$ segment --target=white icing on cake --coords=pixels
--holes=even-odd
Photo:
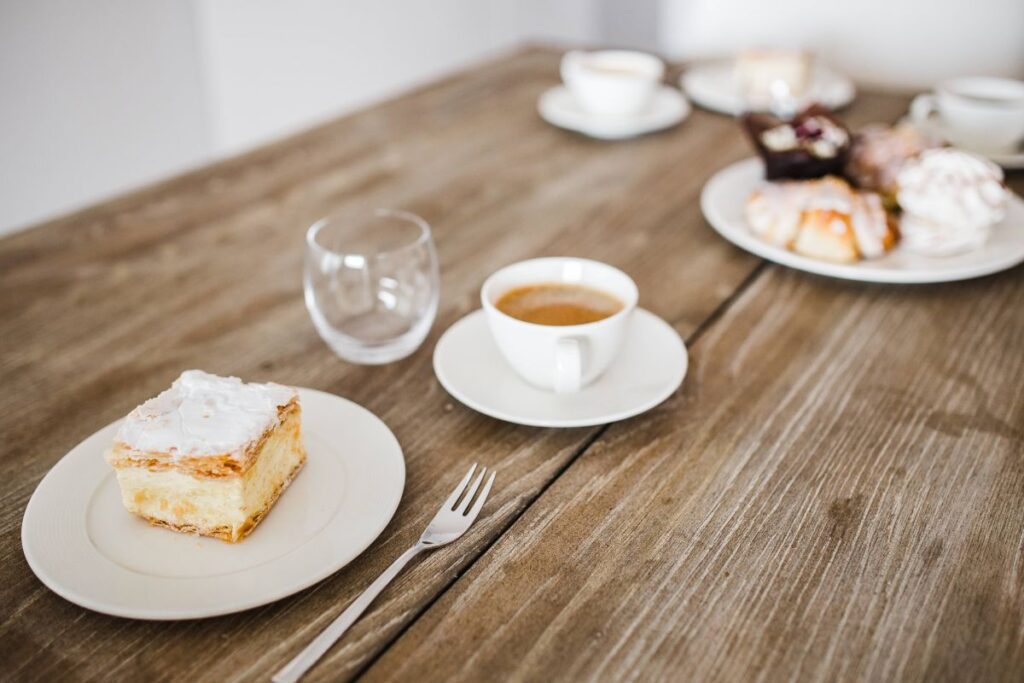
[[[940,255],[976,248],[985,242],[992,226],[1002,220],[1010,193],[1003,184],[1003,174],[1000,168],[987,160],[957,149],[943,148],[925,151],[904,165],[897,177],[899,203],[904,212],[901,229],[905,248],[923,253]]]
[[[243,383],[238,377],[221,377],[197,370],[186,370],[167,390],[141,404],[126,417],[115,439],[137,453],[166,453],[175,459],[188,456],[231,455],[238,459],[249,444],[278,423],[278,408],[287,404],[297,395],[294,389],[276,384]]]

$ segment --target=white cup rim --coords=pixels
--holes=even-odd
[[[589,51],[575,50],[565,53],[563,60],[563,64],[575,64],[586,70],[592,75],[605,79],[623,81],[654,81],[659,80],[664,76],[665,62],[655,55],[643,51],[623,49],[605,49]],[[627,61],[637,68],[634,73],[626,74],[604,73],[595,74],[592,67],[596,63],[616,60]]]
[[[504,266],[493,273],[484,281],[480,292],[481,302],[485,311],[513,323],[532,329],[555,330],[568,333],[597,329],[603,326],[612,325],[629,315],[636,307],[638,302],[638,288],[634,280],[622,270],[604,262],[578,257],[542,257],[515,262]],[[629,301],[623,301],[623,307],[613,315],[592,322],[574,325],[547,325],[525,321],[506,314],[495,306],[488,294],[497,279],[509,270],[530,265],[542,265],[554,262],[563,263],[568,261],[611,270],[623,277],[628,284],[630,292]],[[538,279],[536,285],[545,283]]]
[[[432,238],[432,233],[429,223],[420,216],[404,210],[379,207],[367,212],[367,216],[372,216],[379,219],[392,218],[410,223],[418,229],[418,235],[413,239],[386,251],[370,254],[374,258],[387,258],[393,255],[419,248],[430,242]],[[341,257],[350,255],[367,256],[359,250],[352,251],[330,248],[321,243],[317,239],[321,231],[340,218],[344,219],[345,213],[337,212],[323,217],[315,221],[306,231],[306,240],[308,248],[321,256],[327,255]]]

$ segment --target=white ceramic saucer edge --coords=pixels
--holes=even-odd
[[[76,445],[52,467],[36,487],[23,516],[21,534],[24,555],[32,571],[51,591],[84,608],[118,617],[160,621],[215,617],[261,606],[289,596],[329,577],[361,554],[379,537],[394,516],[405,488],[405,464],[400,445],[391,430],[370,411],[346,399],[316,390],[299,388],[304,417],[303,428],[309,456],[306,465],[257,529],[240,544],[181,534],[151,526],[123,510],[118,494],[115,501],[105,500],[114,474],[101,456],[121,421],[115,421]],[[119,564],[104,554],[87,528],[94,507],[114,507],[119,514],[108,521],[129,536],[187,553],[180,562],[190,562],[189,552],[206,560],[224,558],[239,567],[220,574],[185,576],[150,576]],[[130,583],[133,591],[156,591],[156,604],[137,604],[107,595],[119,581]],[[336,442],[319,413],[329,412],[336,432],[344,421],[346,434],[359,436],[343,450],[327,445]],[[54,558],[53,545],[57,541],[92,550],[90,556]],[[49,490],[63,479],[79,477],[84,473],[93,480],[70,491]],[[80,577],[67,577],[81,571],[99,573],[100,589],[82,590]],[[61,528],[51,520],[56,510],[47,496],[62,495],[56,514],[79,515]],[[311,528],[292,539],[288,522],[302,517]],[[235,552],[271,553],[251,567]],[[217,603],[218,585],[245,584]],[[188,595],[190,590],[205,597],[193,604],[172,601],[175,596]],[[352,467],[372,449],[369,473]],[[342,475],[343,482],[311,475],[318,472]],[[45,530],[57,530],[56,538],[41,537]],[[364,522],[363,528],[353,528],[352,518]],[[313,491],[315,500],[297,494]],[[349,429],[354,420],[360,424],[356,431]],[[361,487],[369,479],[369,492]],[[338,421],[339,410],[347,417]],[[66,566],[74,561],[74,572]]]
[[[1024,261],[1024,200],[1014,194],[1003,222],[994,228],[992,238],[979,250],[954,256],[931,258],[910,254],[899,249],[880,259],[852,264],[839,264],[813,259],[765,242],[751,232],[742,214],[747,195],[763,180],[763,165],[759,158],[753,157],[732,164],[720,170],[707,181],[701,193],[701,211],[715,231],[732,244],[761,258],[802,271],[845,280],[894,284],[923,284],[958,281],[989,275],[1014,267]]]
[[[618,117],[606,118],[589,116],[579,109],[565,85],[557,85],[548,89],[538,98],[537,111],[541,118],[550,125],[601,140],[623,140],[661,131],[673,127],[686,120],[692,109],[682,92],[668,85],[661,85],[655,96],[655,109],[632,117]]]
[[[1019,170],[1024,169],[1024,150],[1016,152],[1008,151],[978,150],[960,146],[963,150],[986,158],[1007,170]],[[941,121],[933,117],[922,121],[913,121],[907,118],[903,121],[919,128],[926,133],[931,134],[943,139],[947,139],[944,126]]]
[[[510,368],[501,356],[487,328],[484,312],[479,309],[468,314],[449,327],[438,341],[433,354],[434,370],[440,384],[454,399],[471,409],[499,420],[526,426],[550,428],[571,428],[603,425],[627,419],[648,411],[665,401],[681,386],[688,369],[688,353],[684,342],[670,325],[657,316],[639,307],[634,313],[631,325],[632,334],[628,333],[621,356],[603,376],[577,394],[563,397],[531,387]],[[478,365],[489,369],[508,387],[549,404],[564,400],[570,401],[590,398],[607,389],[626,366],[623,361],[632,348],[636,352],[637,342],[629,340],[638,330],[638,325],[647,327],[648,335],[653,330],[662,337],[659,341],[676,354],[674,368],[668,363],[668,375],[662,385],[651,390],[648,395],[627,408],[568,418],[531,416],[525,416],[478,400],[462,389],[446,368],[444,357],[450,344],[462,342],[462,337],[472,338],[468,346],[483,354],[484,360]],[[457,354],[462,362],[468,362],[466,354]]]

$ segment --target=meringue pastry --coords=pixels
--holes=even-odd
[[[900,228],[905,248],[926,255],[947,255],[978,248],[985,243],[993,226],[1002,220],[1010,194],[1003,182],[1003,172],[998,166],[983,158],[954,148],[929,149],[904,164],[897,176],[898,202],[903,211]]]

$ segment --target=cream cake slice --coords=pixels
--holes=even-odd
[[[221,377],[196,370],[184,371],[169,389],[141,404],[126,417],[104,458],[115,469],[125,509],[153,523],[176,531],[215,537],[232,543],[240,541],[256,527],[303,466],[306,456],[301,435],[301,411],[297,391],[278,384],[245,383],[235,377]]]

